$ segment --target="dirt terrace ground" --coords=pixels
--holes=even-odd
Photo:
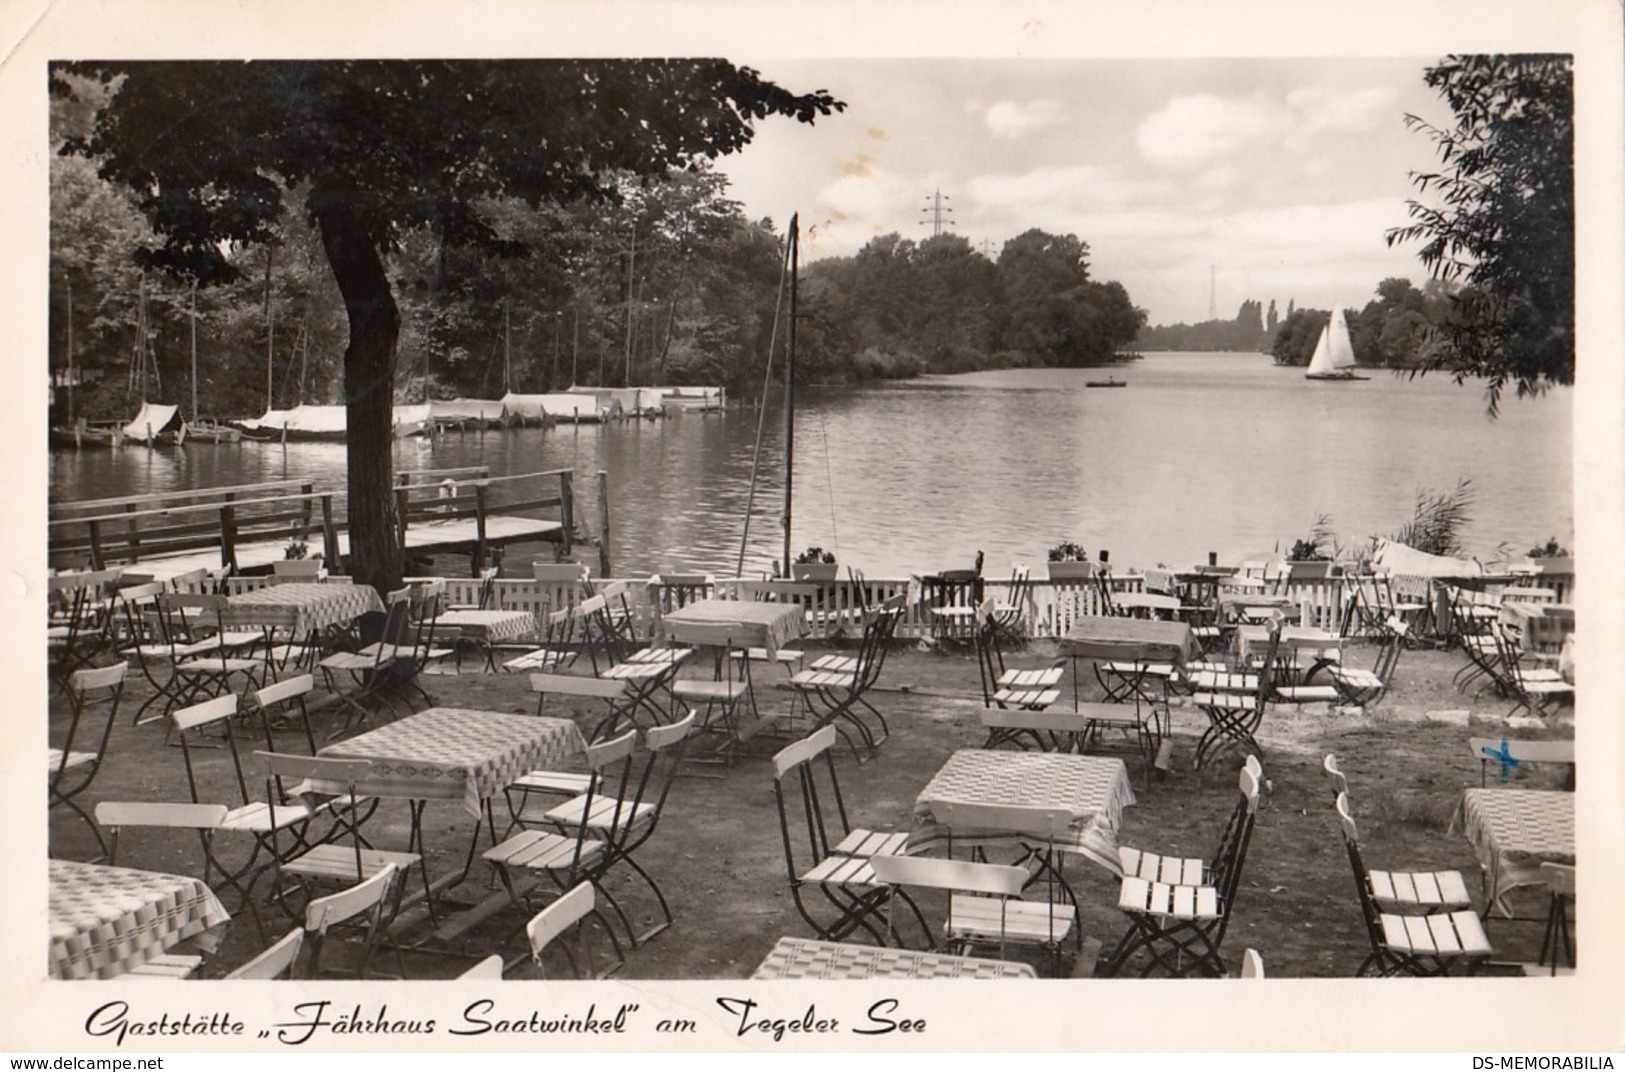
[[[1479,864],[1465,837],[1449,830],[1463,788],[1480,784],[1480,763],[1468,754],[1467,737],[1477,734],[1537,739],[1572,736],[1571,709],[1560,709],[1546,726],[1506,728],[1507,702],[1489,693],[1470,698],[1453,689],[1450,676],[1466,661],[1460,652],[1420,649],[1403,652],[1392,689],[1379,705],[1365,713],[1316,705],[1271,705],[1260,736],[1267,782],[1224,949],[1231,965],[1249,945],[1260,951],[1272,977],[1348,977],[1369,952],[1347,859],[1331,810],[1321,758],[1335,751],[1348,775],[1369,867],[1460,869],[1479,898]],[[630,953],[617,975],[629,979],[710,979],[747,977],[780,935],[812,935],[789,896],[768,756],[782,742],[759,740],[754,753],[724,770],[696,766],[675,782],[660,828],[638,856],[669,897],[676,925]],[[909,830],[915,796],[955,748],[980,746],[976,662],[968,652],[906,640],[892,648],[876,699],[893,731],[872,761],[859,765],[848,750],[838,756],[839,773],[853,822],[884,830]],[[1175,701],[1171,769],[1146,787],[1137,761],[1129,760],[1138,803],[1124,812],[1118,842],[1171,853],[1208,856],[1236,797],[1236,757],[1193,771],[1194,743],[1206,721],[1197,709]],[[130,715],[150,693],[132,667],[130,690],[90,800],[186,800],[181,750],[166,741],[163,723],[132,726]],[[520,915],[512,906],[447,948],[407,953],[406,972],[414,978],[450,978],[490,952],[521,953]],[[1115,906],[1117,881],[1097,867],[1073,862],[1067,870],[1080,899],[1086,952],[1061,970],[1087,976],[1099,943],[1109,949],[1124,928]],[[462,674],[423,679],[439,704],[502,711],[535,711],[524,675],[478,673],[469,659]],[[129,833],[120,848],[119,864],[195,874],[202,859],[196,838],[148,830]],[[432,872],[443,875],[461,864],[471,822],[456,803],[429,803],[425,826]],[[219,976],[261,948],[253,925],[227,896],[236,918],[204,975]],[[1533,962],[1540,944],[1541,924],[1494,922],[1489,930],[1500,960]],[[84,825],[63,808],[50,815],[50,852],[66,859],[91,859],[96,848]],[[200,748],[204,799],[236,802],[226,751]],[[388,801],[366,827],[374,845],[404,848],[407,809]],[[656,905],[641,886],[615,871],[611,888],[639,921],[653,923]],[[473,877],[448,895],[453,910],[488,896],[492,887],[486,866],[476,861]],[[791,698],[776,667],[766,667],[758,680],[762,705],[787,709]],[[1511,783],[1555,789],[1564,775],[1545,767],[1511,771]],[[1042,665],[1058,656],[1053,645],[1039,641],[1010,658],[1017,665]],[[1545,895],[1530,890],[1516,901],[1521,914],[1545,917]],[[546,713],[570,716],[589,729],[599,712],[550,704]],[[1352,665],[1369,665],[1375,648],[1350,642],[1346,656]],[[924,898],[927,918],[939,926],[944,905]],[[318,735],[334,727],[335,711],[315,715]],[[301,736],[282,730],[278,747],[301,749]],[[288,926],[272,907],[266,914],[274,934]],[[60,728],[65,708],[53,699],[53,726]]]

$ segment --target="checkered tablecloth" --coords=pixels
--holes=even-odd
[[[48,910],[50,976],[61,979],[111,978],[129,972],[186,939],[195,937],[203,948],[212,952],[230,918],[216,895],[198,878],[50,859]]]
[[[858,980],[876,978],[926,979],[947,978],[996,979],[1001,978],[1037,978],[1030,965],[996,960],[955,956],[935,953],[784,937],[779,941],[750,977],[761,980]]]
[[[1072,657],[1105,660],[1173,662],[1181,666],[1201,651],[1190,626],[1184,622],[1148,620],[1097,615],[1081,617],[1060,641],[1060,648]]]
[[[1566,638],[1575,631],[1575,610],[1572,604],[1542,604],[1511,601],[1502,604],[1499,611],[1500,621],[1514,631],[1527,651],[1558,652]]]
[[[328,627],[348,623],[368,612],[382,612],[385,608],[376,590],[367,585],[332,583],[287,583],[273,585],[229,597],[230,608],[224,614],[225,625],[288,628],[295,636],[304,636]]]
[[[436,624],[461,629],[468,635],[486,643],[498,643],[519,638],[534,633],[537,626],[536,616],[525,611],[487,610],[457,610],[444,612],[436,620]]]
[[[766,648],[770,654],[785,644],[805,635],[805,609],[801,604],[752,601],[707,599],[694,602],[665,614],[660,623],[660,629],[665,636],[678,641],[683,639],[682,627],[686,624],[736,626],[741,630],[737,640],[741,646]]]
[[[481,817],[483,802],[529,770],[552,768],[585,752],[585,741],[574,723],[566,719],[453,708],[431,708],[324,748],[318,754],[328,758],[372,760],[372,773],[357,789],[362,795],[411,800],[461,800],[468,814]],[[321,787],[337,792],[341,787]]]
[[[1575,862],[1575,795],[1569,792],[1502,788],[1466,789],[1451,825],[1451,833],[1464,833],[1490,876],[1490,897],[1493,905],[1508,915],[1512,914],[1503,897],[1515,887],[1543,884],[1539,864],[1546,861],[1571,864]]]
[[[1016,805],[1067,809],[1076,819],[1064,848],[1082,854],[1114,874],[1120,874],[1116,838],[1123,808],[1136,802],[1125,764],[1115,757],[976,749],[962,749],[953,754],[917,797],[915,808],[916,829],[910,840],[910,851],[923,851],[944,836],[933,810],[937,803]],[[951,830],[953,839],[984,840],[1000,836],[996,831],[969,831]]]

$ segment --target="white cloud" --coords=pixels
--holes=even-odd
[[[1310,137],[1323,131],[1344,132],[1367,130],[1382,122],[1391,122],[1397,120],[1398,94],[1393,88],[1375,87],[1352,92],[1337,93],[1321,87],[1301,87],[1288,93],[1286,101],[1293,114],[1295,127]]]
[[[1281,128],[1283,118],[1280,107],[1260,98],[1246,100],[1228,99],[1211,94],[1175,98],[1159,111],[1147,117],[1139,126],[1135,140],[1143,156],[1155,162],[1173,165],[1194,165],[1229,154],[1269,137]]]
[[[1061,124],[1065,118],[1065,110],[1059,101],[1052,99],[1037,99],[1025,102],[1006,100],[997,101],[986,109],[983,120],[987,128],[996,138],[1020,138],[1043,129]]]

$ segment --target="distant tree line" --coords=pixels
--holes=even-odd
[[[1270,302],[1267,313],[1259,301],[1249,299],[1243,302],[1233,320],[1212,320],[1189,324],[1156,325],[1144,328],[1136,341],[1136,346],[1143,351],[1247,352],[1268,352],[1278,326],[1278,316],[1274,300]]]
[[[1081,367],[1102,365],[1133,341],[1146,319],[1120,283],[1090,278],[1087,244],[1073,235],[1055,235],[1035,228],[1007,241],[992,261],[959,235],[943,234],[916,243],[893,232],[874,238],[853,257],[824,259],[807,266],[803,280],[802,369],[807,379],[830,382],[1007,367]]]
[[[1357,364],[1361,366],[1401,369],[1422,369],[1432,359],[1438,343],[1437,328],[1455,315],[1456,304],[1452,299],[1452,287],[1430,280],[1421,291],[1408,280],[1395,277],[1383,280],[1376,289],[1377,296],[1359,310],[1347,309],[1346,315]],[[1330,310],[1294,309],[1281,324],[1270,349],[1275,365],[1308,366],[1320,334],[1330,318]]]
[[[776,322],[785,240],[772,220],[748,220],[717,173],[699,164],[664,177],[623,178],[618,202],[588,199],[536,206],[515,198],[488,197],[480,210],[491,241],[459,243],[433,225],[405,228],[381,256],[401,313],[393,392],[396,402],[561,390],[582,385],[715,384],[746,395],[759,391]],[[195,344],[200,415],[232,419],[301,403],[341,403],[349,323],[317,229],[300,207],[303,191],[289,191],[262,241],[220,245],[228,270],[201,287],[158,262],[150,228],[129,185],[105,181],[87,156],[62,153],[51,161],[50,366],[60,385],[73,364],[72,415],[94,419],[127,416],[141,400],[181,404],[189,417]],[[993,261],[951,233],[917,243],[892,235],[875,238],[855,256],[802,263],[797,377],[809,382],[847,382],[993,367],[1099,365],[1131,342],[1145,320],[1120,284],[1091,279],[1086,242],[1033,229],[1009,241]],[[87,131],[104,97],[102,86],[66,72],[76,91],[53,99],[53,135],[59,145]],[[64,421],[71,392],[59,385],[53,422]]]

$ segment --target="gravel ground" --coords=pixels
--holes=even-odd
[[[1505,734],[1530,740],[1573,736],[1572,709],[1560,708],[1545,725],[1506,725],[1507,702],[1493,695],[1463,696],[1450,683],[1464,655],[1420,648],[1403,652],[1390,693],[1372,710],[1272,704],[1262,729],[1266,786],[1224,949],[1233,965],[1245,947],[1256,948],[1274,977],[1353,976],[1368,950],[1346,855],[1333,816],[1320,761],[1334,751],[1348,776],[1369,867],[1460,869],[1479,897],[1479,864],[1465,838],[1448,829],[1462,789],[1480,784],[1480,763],[1468,754],[1468,736]],[[763,738],[729,767],[690,763],[674,784],[659,829],[637,855],[669,898],[676,924],[627,954],[616,976],[627,979],[719,979],[747,977],[780,935],[812,935],[790,898],[774,797],[771,752],[784,744]],[[954,749],[980,745],[976,662],[969,652],[904,641],[888,657],[876,701],[893,730],[874,758],[860,765],[844,750],[838,757],[839,776],[853,822],[881,830],[908,830],[915,796]],[[1209,855],[1236,798],[1236,758],[1192,770],[1194,744],[1206,721],[1196,708],[1175,700],[1170,765],[1147,784],[1137,761],[1129,759],[1138,803],[1124,812],[1119,843],[1184,855]],[[130,715],[151,692],[134,668],[105,764],[86,800],[185,800],[182,755],[158,722],[134,727]],[[523,915],[511,904],[457,939],[405,952],[406,975],[415,978],[450,978],[493,951],[521,960]],[[1080,901],[1084,953],[1061,964],[1062,974],[1088,975],[1099,946],[1109,949],[1123,930],[1115,879],[1096,867],[1074,863],[1068,871]],[[524,675],[479,673],[468,659],[463,673],[426,676],[423,681],[438,704],[513,712],[536,710]],[[141,829],[123,838],[118,863],[155,870],[197,873],[202,857],[195,836]],[[472,823],[456,803],[430,802],[424,817],[431,872],[446,875],[460,866]],[[226,897],[235,918],[222,947],[206,962],[205,976],[221,976],[263,946],[248,914]],[[50,814],[50,854],[67,859],[91,859],[96,846],[83,824],[63,808]],[[1501,960],[1532,963],[1540,946],[1540,923],[1495,922],[1489,931]],[[203,799],[234,803],[237,796],[227,749],[196,748]],[[610,887],[639,926],[659,917],[653,897],[623,871],[610,875]],[[387,800],[366,828],[379,847],[404,847],[406,807]],[[442,907],[455,911],[481,902],[495,889],[487,866],[477,861],[470,879],[448,893]],[[766,667],[757,683],[763,708],[786,710],[792,701],[777,667]],[[1564,771],[1526,767],[1509,775],[1514,784],[1557,788]],[[1055,647],[1041,641],[1011,655],[1010,663],[1036,667],[1057,658]],[[429,927],[409,912],[396,928],[404,944],[421,937]],[[589,729],[597,712],[549,703],[547,714],[574,717]],[[1545,916],[1545,897],[1532,892],[1516,902],[1522,914]],[[1376,649],[1351,642],[1346,656],[1353,665],[1369,665]],[[333,730],[336,714],[330,707],[314,715],[318,735]],[[289,925],[267,906],[268,929],[278,935]],[[278,748],[302,748],[302,737],[283,730]],[[53,694],[52,727],[64,723],[66,707]],[[926,917],[939,926],[942,906],[925,898]],[[221,855],[237,860],[242,854],[221,838]],[[512,975],[530,976],[534,966],[520,963]],[[600,964],[610,952],[599,934]]]

